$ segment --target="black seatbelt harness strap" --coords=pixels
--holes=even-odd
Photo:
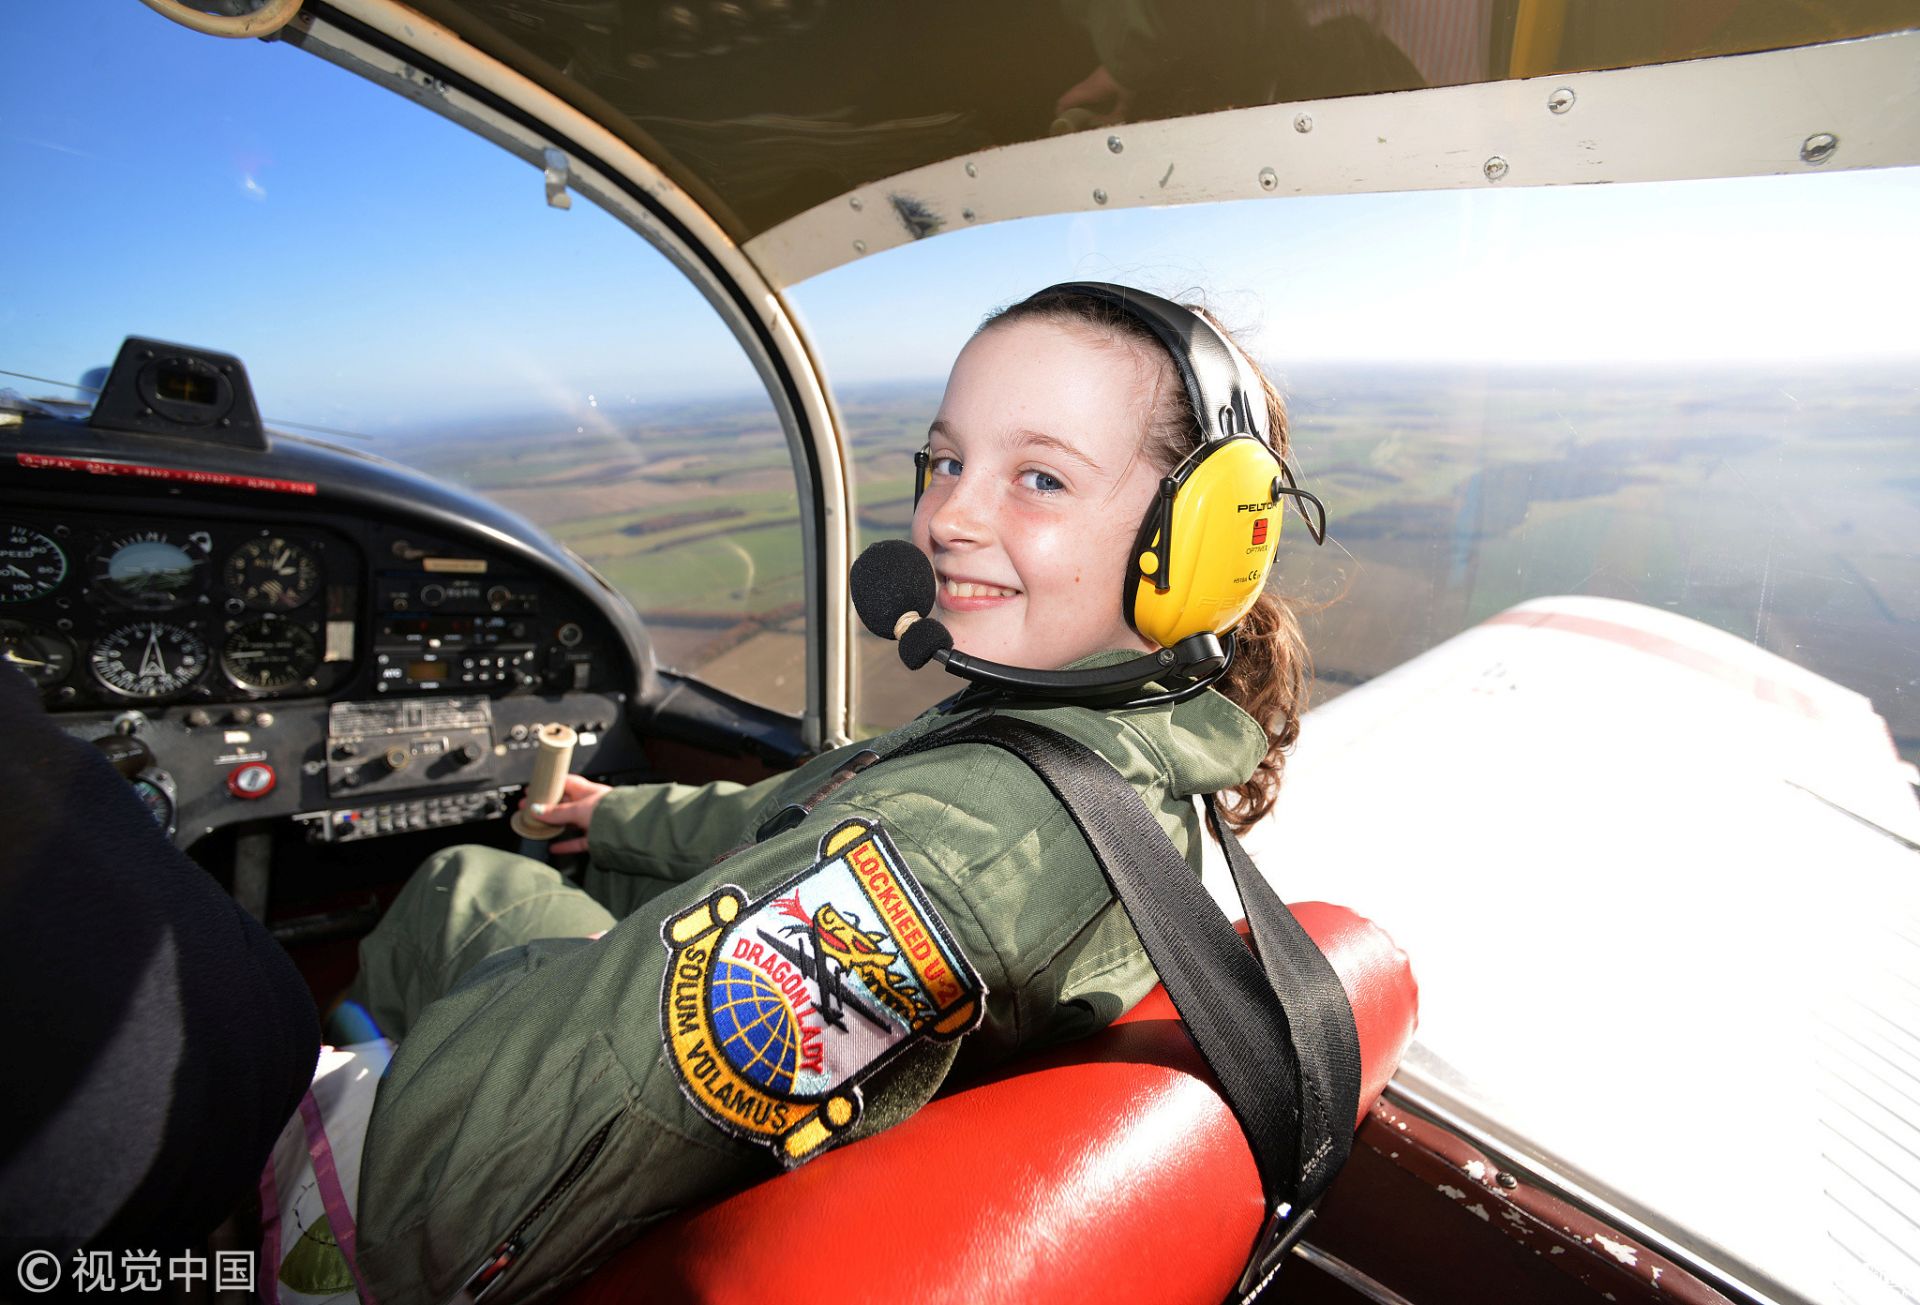
[[[1205,800],[1208,816],[1221,842],[1254,939],[1250,951],[1129,782],[1092,749],[1049,728],[988,713],[914,739],[890,757],[963,742],[985,743],[1009,751],[1028,764],[1062,803],[1089,845],[1249,1142],[1266,1198],[1267,1218],[1232,1300],[1250,1300],[1265,1288],[1350,1152],[1359,1092],[1360,1056],[1352,1009],[1331,964],[1256,868],[1223,819],[1211,794]]]

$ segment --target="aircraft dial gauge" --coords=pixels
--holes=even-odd
[[[238,627],[229,635],[221,657],[221,666],[228,678],[238,687],[251,690],[279,689],[304,679],[320,664],[319,650],[313,634],[306,627],[283,618],[264,616]]]
[[[277,535],[248,540],[234,551],[226,564],[225,581],[228,588],[239,597],[248,609],[262,611],[295,609],[307,603],[317,591],[320,583],[320,568],[312,552]]]
[[[135,794],[160,828],[169,836],[175,832],[176,802],[174,788],[170,778],[161,772],[151,770],[131,781],[131,786]]]
[[[142,620],[119,627],[95,642],[89,660],[94,676],[109,690],[132,699],[155,700],[183,691],[204,676],[209,660],[207,645],[190,628],[157,620]]]
[[[66,555],[54,540],[36,529],[20,524],[9,524],[0,529],[0,603],[26,602],[43,597],[52,592],[64,581],[69,566]]]
[[[0,664],[10,665],[22,671],[39,688],[50,688],[63,681],[71,669],[74,658],[74,646],[64,636],[48,631],[42,631],[18,621],[0,621]]]
[[[165,532],[149,530],[114,539],[94,554],[94,579],[97,591],[118,604],[143,611],[170,611],[189,602],[202,586],[211,540],[203,531],[186,536],[184,542],[177,542]]]

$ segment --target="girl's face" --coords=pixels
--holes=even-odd
[[[1091,653],[1109,649],[1152,650],[1121,614],[1121,584],[1132,542],[1161,475],[1139,451],[1158,376],[1133,349],[1105,343],[1083,330],[1030,320],[990,327],[971,341],[957,359],[929,439],[929,484],[913,517],[912,541],[930,557],[938,580],[937,612],[963,653],[1011,665],[1054,670]]]

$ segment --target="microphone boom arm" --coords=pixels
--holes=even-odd
[[[1220,637],[1206,631],[1183,640],[1173,647],[1108,666],[1070,670],[1041,670],[1005,665],[947,648],[934,654],[950,673],[978,684],[1024,694],[1067,699],[1099,698],[1137,689],[1154,680],[1197,680],[1209,684],[1231,663],[1233,638],[1230,632],[1223,647]]]

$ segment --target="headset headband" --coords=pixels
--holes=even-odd
[[[1172,359],[1180,375],[1205,443],[1211,443],[1247,433],[1268,444],[1267,411],[1264,391],[1240,351],[1206,319],[1176,303],[1138,289],[1103,282],[1067,282],[1048,287],[1032,297],[1036,302],[1057,296],[1079,296],[1112,304],[1149,328]]]

